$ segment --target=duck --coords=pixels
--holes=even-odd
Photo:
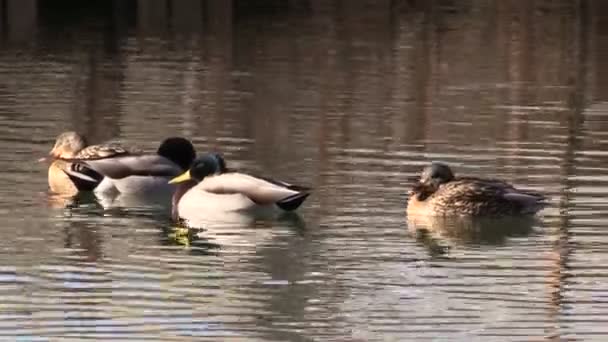
[[[103,179],[103,175],[86,168],[81,165],[70,162],[69,159],[80,158],[88,156],[98,156],[112,149],[116,149],[117,154],[121,148],[116,145],[89,145],[86,138],[77,132],[73,131],[67,131],[58,135],[48,157],[42,158],[38,161],[51,161],[48,170],[48,183],[50,191],[55,194],[64,195],[73,195],[81,191],[90,191],[97,187]],[[65,170],[73,170],[81,173],[87,176],[87,179],[71,179]]]
[[[172,215],[174,220],[192,222],[205,213],[216,215],[220,213],[243,213],[252,212],[262,209],[273,209],[277,208],[283,211],[294,211],[303,203],[310,194],[311,189],[307,187],[296,185],[266,177],[260,177],[227,169],[223,156],[218,153],[209,153],[195,159],[187,171],[172,179],[169,183],[180,185],[173,195],[172,206]]]
[[[88,155],[82,153],[72,158],[63,158],[63,160],[73,163],[74,167],[63,170],[74,183],[81,182],[91,182],[95,180],[82,170],[91,170],[103,176],[103,180],[98,184],[95,190],[96,194],[104,196],[115,195],[157,195],[172,194],[175,187],[168,184],[169,180],[187,170],[196,156],[194,148],[190,141],[181,137],[171,137],[162,141],[155,153],[145,153],[140,150],[119,148],[111,145],[105,145],[100,148],[104,153],[98,152]]]
[[[440,162],[434,162],[423,169],[420,179],[410,190],[407,211],[408,215],[451,216],[491,216],[522,215],[534,215],[546,205],[546,198],[540,193],[519,189],[504,181],[496,179],[469,177],[456,177],[448,165]]]

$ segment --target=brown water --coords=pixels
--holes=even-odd
[[[608,213],[608,154],[607,27],[603,1],[260,1],[110,1],[87,8],[79,1],[3,0],[0,11],[0,340],[106,339],[117,340],[402,341],[605,340],[608,333]],[[181,135],[192,139],[198,151],[220,150],[232,166],[315,187],[315,191],[297,215],[271,219],[238,220],[227,226],[188,231],[171,223],[166,213],[151,206],[105,209],[90,197],[68,205],[47,193],[45,166],[33,162],[49,150],[57,133],[69,129],[81,130],[95,143],[115,137],[153,151],[165,136]],[[498,177],[548,194],[551,204],[536,220],[409,222],[405,214],[406,192],[418,170],[431,160],[446,160],[461,174]]]

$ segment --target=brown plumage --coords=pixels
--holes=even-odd
[[[504,215],[519,215],[534,214],[545,205],[544,196],[534,192],[518,189],[501,180],[470,177],[455,177],[448,165],[440,163],[432,163],[430,167],[425,168],[418,183],[413,187],[409,194],[410,198],[408,202],[408,214],[441,215],[499,216]]]
[[[115,142],[107,142],[109,143],[94,145],[90,145],[83,149],[73,157],[74,159],[89,160],[93,160],[118,156],[136,153],[140,153],[141,151],[134,149],[126,149],[121,145]]]
[[[103,176],[81,164],[70,161],[72,159],[96,159],[125,154],[132,153],[116,143],[112,143],[95,145],[88,145],[86,138],[75,132],[69,131],[61,134],[57,137],[54,145],[48,156],[52,161],[48,170],[48,181],[51,192],[66,195],[71,195],[76,194],[79,190],[93,190],[103,178]],[[66,170],[78,171],[87,175],[97,182],[81,181],[71,178],[66,174]]]

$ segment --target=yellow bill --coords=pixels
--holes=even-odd
[[[167,183],[171,184],[175,184],[180,183],[187,181],[191,179],[190,170],[188,170],[182,174],[172,179]]]

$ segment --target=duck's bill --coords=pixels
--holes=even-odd
[[[169,181],[169,184],[176,184],[181,183],[187,181],[191,179],[190,171],[189,170],[174,178]]]
[[[58,159],[64,159],[60,157],[62,156],[54,150],[52,150],[46,155],[36,160],[39,162],[52,162]]]
[[[47,156],[42,157],[38,159],[37,158],[37,162],[43,163],[44,162],[51,162],[54,158],[54,156],[53,155],[49,155]]]

